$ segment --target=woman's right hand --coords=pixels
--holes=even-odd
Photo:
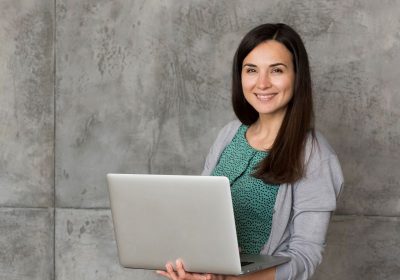
[[[179,259],[176,262],[176,271],[175,271],[171,262],[167,263],[166,267],[166,271],[157,270],[157,274],[158,274],[172,280],[239,280],[237,279],[246,280],[271,280],[275,279],[276,267],[271,268],[249,274],[242,276],[237,276],[219,275],[206,273],[206,274],[193,273],[185,271],[183,261]]]
[[[187,272],[184,268],[184,265],[182,260],[178,259],[177,261],[176,259],[176,271],[175,271],[171,262],[167,263],[166,266],[166,271],[159,270],[158,269],[157,274],[161,275],[169,279],[174,280],[224,280],[227,278],[226,277],[222,275],[208,274],[203,274]]]

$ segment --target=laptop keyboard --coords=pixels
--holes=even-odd
[[[245,266],[251,264],[255,263],[253,262],[241,262],[241,266]]]

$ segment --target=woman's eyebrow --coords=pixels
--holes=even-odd
[[[247,66],[248,67],[257,67],[255,64],[247,63],[243,65],[243,67]]]
[[[286,67],[287,69],[288,67],[286,64],[282,63],[275,63],[273,64],[272,64],[268,67],[282,66]]]
[[[282,66],[286,67],[287,68],[289,67],[286,64],[282,63],[274,63],[270,65],[269,66],[269,67]],[[257,67],[257,65],[251,63],[247,63],[242,66],[244,67]]]

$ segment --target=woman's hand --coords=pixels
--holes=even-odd
[[[168,278],[172,280],[226,280],[226,277],[222,275],[207,274],[203,274],[186,272],[184,268],[184,266],[182,260],[178,259],[176,262],[176,272],[173,267],[174,266],[170,262],[166,264],[166,271],[162,271],[158,270],[157,273],[158,274]]]
[[[176,272],[174,269],[172,263],[167,263],[166,267],[166,271],[162,271],[158,270],[157,273],[158,274],[168,278],[172,280],[239,280],[237,279],[246,280],[271,280],[275,279],[276,267],[271,268],[263,270],[249,274],[238,277],[238,276],[219,275],[213,274],[203,274],[186,272],[182,260],[178,259],[176,262]]]

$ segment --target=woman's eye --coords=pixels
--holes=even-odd
[[[283,73],[283,70],[279,68],[273,68],[272,71],[274,73]]]
[[[246,73],[254,73],[257,71],[255,69],[251,68],[247,68],[246,71]]]

